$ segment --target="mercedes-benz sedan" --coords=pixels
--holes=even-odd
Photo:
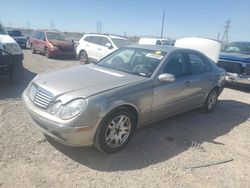
[[[195,50],[171,47],[157,46],[136,45],[119,49],[101,60],[96,65],[92,64],[84,65],[49,73],[40,74],[34,78],[26,89],[23,94],[23,100],[31,118],[38,127],[47,135],[64,144],[72,146],[80,146],[93,145],[102,151],[109,153],[116,152],[122,148],[127,144],[136,128],[167,117],[190,110],[198,108],[202,108],[207,112],[213,111],[216,105],[217,99],[222,90],[225,76],[225,71],[217,66],[212,60],[205,55]]]

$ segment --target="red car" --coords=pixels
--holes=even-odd
[[[32,53],[34,53],[39,52],[45,54],[46,58],[55,57],[60,57],[64,56],[75,58],[76,54],[75,45],[73,41],[70,41],[64,38],[66,37],[61,33],[56,31],[41,30],[37,30],[32,33],[32,34],[29,40],[31,47]]]

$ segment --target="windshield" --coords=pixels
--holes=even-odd
[[[224,52],[233,53],[248,54],[250,54],[250,42],[237,42],[235,43],[231,43],[224,48],[223,50]]]
[[[47,39],[50,40],[66,40],[64,35],[60,34],[62,33],[50,32],[45,33],[47,34]]]
[[[141,76],[146,77],[150,77],[160,63],[163,58],[166,54],[166,52],[149,50],[145,49],[133,48],[121,48],[115,52],[110,55],[99,61],[97,65],[105,67],[116,70],[122,71],[127,73]]]
[[[3,26],[0,24],[0,34],[5,35],[7,35],[7,33]]]
[[[18,36],[22,36],[22,33],[18,30],[9,30],[7,31],[10,36],[14,37]]]
[[[115,45],[119,48],[124,47],[130,45],[132,45],[134,43],[126,39],[115,38],[111,38]]]

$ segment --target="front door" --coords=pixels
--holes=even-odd
[[[176,52],[170,56],[167,60],[165,65],[160,73],[160,74],[165,73],[171,74],[175,75],[176,79],[174,82],[162,82],[156,81],[153,93],[152,114],[152,120],[155,120],[170,116],[173,114],[184,111],[190,108],[196,104],[195,99],[195,95],[196,91],[193,88],[192,81],[193,77],[190,73],[190,67],[188,61],[188,57],[186,53]]]

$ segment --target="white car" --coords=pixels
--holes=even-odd
[[[138,44],[154,45],[168,45],[168,39],[158,38],[140,38]]]
[[[116,50],[121,47],[126,46],[133,44],[132,42],[125,38],[118,36],[112,35],[92,34],[85,34],[80,40],[76,50],[77,56],[82,64],[85,64],[91,62],[96,62],[98,61],[112,52]]]

